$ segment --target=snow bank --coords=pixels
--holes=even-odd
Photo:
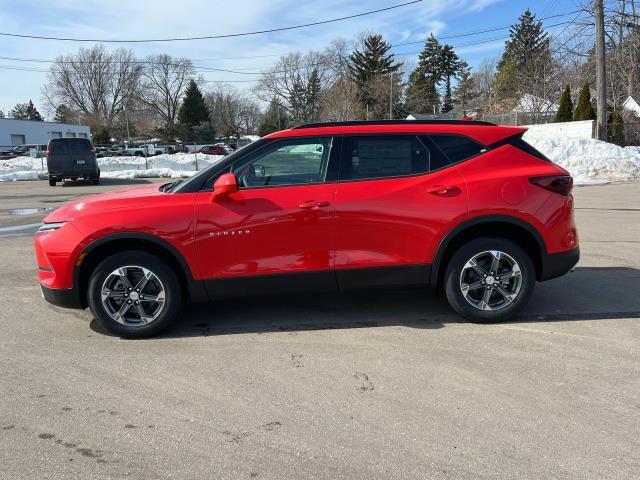
[[[189,177],[206,168],[222,160],[225,156],[197,154],[180,153],[171,155],[165,154],[147,158],[127,156],[98,158],[98,164],[103,178],[118,178],[122,179],[164,177],[171,178],[178,178]],[[17,157],[13,159],[0,161],[0,182],[26,180],[36,180],[47,177],[46,160],[29,157]]]
[[[538,136],[533,132],[527,132],[524,137],[526,141],[543,153],[553,161],[567,170],[573,175],[575,185],[588,185],[620,181],[640,181],[640,148],[636,147],[622,148],[616,145],[593,139]]]

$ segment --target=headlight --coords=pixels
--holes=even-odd
[[[45,223],[41,225],[36,233],[38,234],[48,232],[59,229],[60,228],[66,224],[68,222],[56,222],[52,223]]]

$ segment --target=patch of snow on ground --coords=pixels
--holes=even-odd
[[[557,164],[569,171],[574,178],[574,185],[589,185],[620,181],[640,181],[640,148],[636,147],[622,148],[616,145],[594,139],[576,138],[560,138],[538,137],[533,132],[524,134],[525,140]]]

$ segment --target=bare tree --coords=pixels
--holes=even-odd
[[[214,89],[206,93],[205,98],[217,133],[225,137],[238,137],[242,135],[255,133],[257,129],[261,116],[260,108],[256,102],[251,99],[245,94],[240,92],[232,86],[225,84],[218,84]]]
[[[320,103],[323,95],[336,79],[336,73],[329,63],[333,61],[325,54],[314,52],[303,53],[295,52],[281,57],[273,68],[263,74],[256,89],[256,94],[262,101],[269,101],[275,98],[283,105],[295,123],[305,122],[319,111]]]
[[[145,60],[141,73],[139,96],[140,101],[157,115],[165,126],[171,126],[175,124],[179,108],[183,97],[190,80],[197,74],[190,59],[184,58],[173,58],[167,54],[149,55]]]
[[[129,100],[135,97],[142,68],[141,64],[137,62],[132,51],[119,48],[110,54],[101,44],[88,49],[81,48],[77,53],[57,57],[50,69],[47,83],[43,90],[44,96],[52,108],[63,103],[80,112],[94,129],[103,128],[110,129],[115,119],[123,110]]]
[[[472,77],[480,95],[478,100],[481,110],[489,112],[493,111],[492,105],[494,101],[493,86],[496,74],[497,60],[496,58],[490,58],[483,60],[478,69],[472,73]]]

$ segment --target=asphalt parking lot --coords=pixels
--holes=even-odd
[[[79,196],[133,184],[107,180],[100,186],[72,182],[52,188],[42,181],[0,185],[0,479],[126,479],[310,479],[640,479],[640,183],[575,188],[576,208],[583,258],[574,274],[539,285],[530,306],[513,322],[496,325],[476,325],[459,321],[436,295],[421,291],[289,297],[204,304],[186,309],[179,324],[160,339],[129,341],[99,333],[88,311],[67,311],[49,305],[39,297],[31,235],[45,212]]]

